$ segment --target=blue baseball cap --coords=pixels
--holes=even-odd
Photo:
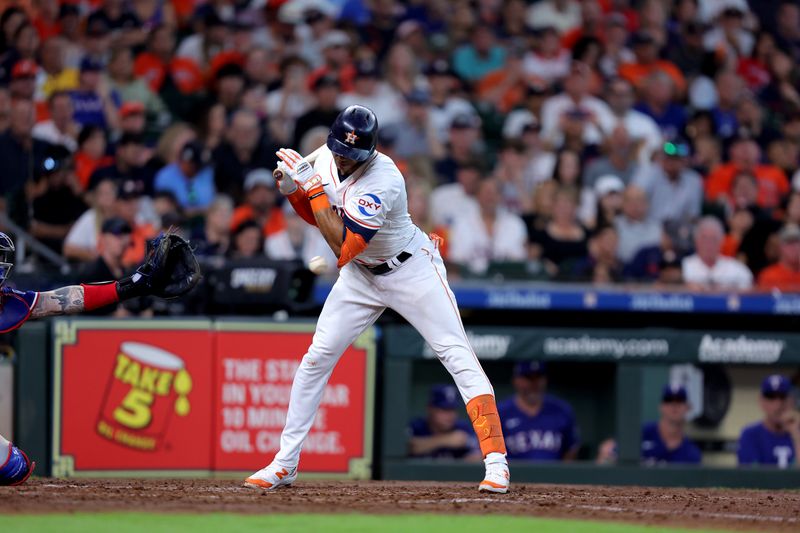
[[[791,388],[791,384],[788,378],[779,374],[774,374],[769,376],[768,376],[762,381],[761,392],[763,396],[772,395],[788,395]]]
[[[687,392],[685,387],[681,384],[677,383],[672,383],[664,386],[662,393],[662,402],[679,401],[686,402],[688,398]]]
[[[461,398],[458,389],[453,385],[442,384],[438,385],[434,385],[430,391],[429,406],[441,409],[456,409],[459,407]]]
[[[520,361],[515,364],[513,374],[516,377],[526,377],[535,375],[546,376],[546,363],[543,361]]]

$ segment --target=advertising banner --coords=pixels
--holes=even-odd
[[[249,473],[268,464],[279,448],[281,431],[284,426],[293,377],[312,341],[313,325],[278,325],[217,322],[216,339],[217,410],[216,415],[217,428],[214,446],[214,469],[218,471],[239,471]],[[365,478],[370,476],[371,466],[374,357],[374,335],[370,329],[343,353],[324,391],[319,410],[304,446],[300,465],[304,474]]]
[[[212,368],[212,333],[209,321],[76,321],[57,321],[55,329],[53,472],[54,476],[83,475],[115,475],[153,472],[191,475],[209,471],[211,467],[213,381]]]

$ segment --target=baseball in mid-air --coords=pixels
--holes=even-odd
[[[320,256],[315,256],[310,260],[308,264],[308,268],[315,274],[319,275],[326,271],[328,267],[328,264],[326,259]]]

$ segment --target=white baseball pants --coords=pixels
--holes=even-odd
[[[339,277],[328,296],[318,320],[312,343],[299,366],[293,381],[285,426],[281,438],[281,445],[275,459],[280,466],[291,467],[297,466],[303,443],[312,425],[320,403],[325,385],[344,350],[365,330],[375,322],[387,307],[393,309],[407,320],[424,338],[452,376],[465,403],[478,395],[493,394],[493,389],[467,339],[454,296],[447,282],[446,273],[440,254],[428,237],[418,230],[413,247],[409,247],[413,255],[397,269],[385,275],[374,275],[352,262],[341,269]]]

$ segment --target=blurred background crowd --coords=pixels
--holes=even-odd
[[[800,2],[783,0],[239,0],[31,0],[3,2],[0,14],[0,213],[69,261],[85,265],[98,279],[115,277],[142,259],[146,240],[163,227],[180,227],[205,257],[295,259],[330,254],[323,240],[282,202],[271,175],[277,147],[288,146],[307,154],[325,141],[328,127],[341,108],[356,102],[374,109],[380,124],[379,150],[394,158],[406,178],[411,216],[421,228],[441,234],[453,275],[606,283],[656,283],[693,289],[792,289],[800,285]]]

